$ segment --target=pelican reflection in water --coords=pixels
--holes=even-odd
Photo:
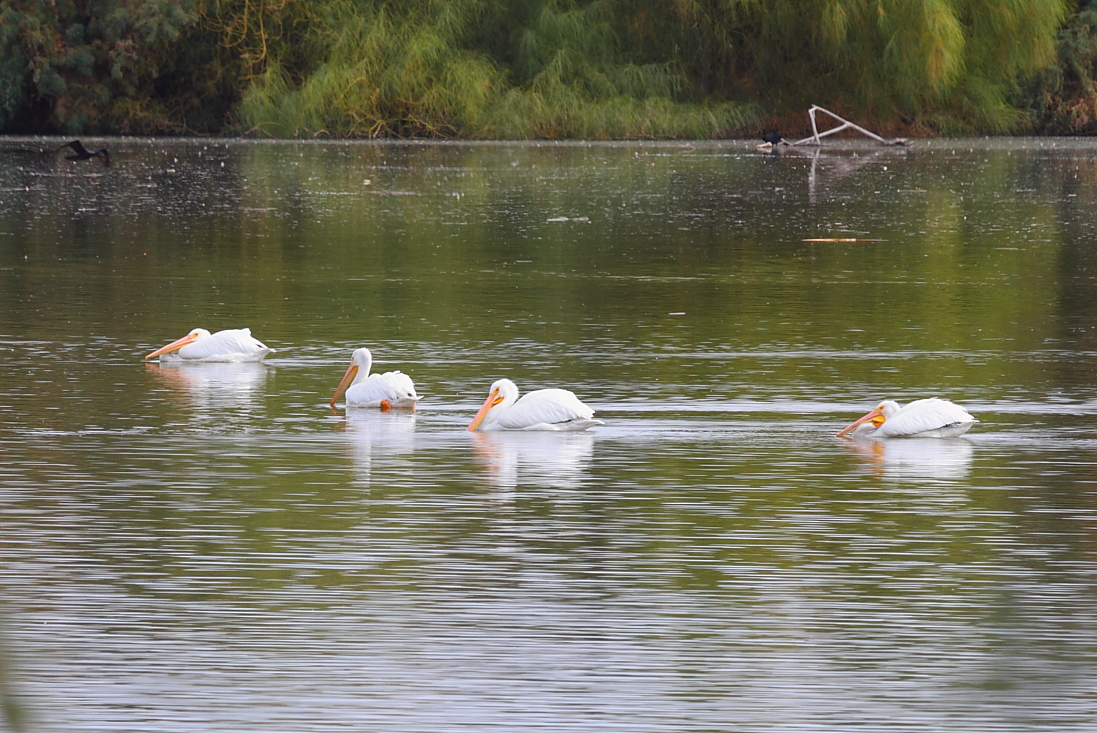
[[[868,469],[884,478],[896,480],[917,480],[960,481],[966,479],[970,471],[974,453],[974,445],[968,440],[943,440],[936,438],[909,438],[901,440],[842,441],[846,446],[862,460]]]
[[[370,486],[375,470],[406,471],[407,459],[415,449],[415,436],[416,412],[408,410],[398,410],[387,412],[372,410],[351,409],[346,411],[345,421],[342,425],[350,456],[353,460],[356,483],[366,486]]]
[[[475,462],[482,468],[487,482],[498,489],[511,490],[521,485],[563,489],[581,488],[589,478],[595,436],[588,432],[573,432],[563,435],[540,432],[477,432],[471,436]]]
[[[193,417],[200,422],[214,422],[226,425],[239,421],[252,419],[260,410],[264,383],[268,374],[268,368],[260,363],[210,363],[173,360],[159,363],[146,362],[146,371],[171,390],[171,396],[181,399],[193,413]]]

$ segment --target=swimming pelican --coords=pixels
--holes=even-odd
[[[586,429],[604,423],[593,418],[594,410],[582,403],[571,391],[560,389],[545,389],[533,391],[518,399],[519,392],[517,386],[510,379],[501,379],[492,384],[488,397],[468,427],[468,431],[518,430],[574,431]]]
[[[249,328],[223,330],[213,334],[204,329],[196,328],[185,336],[145,356],[146,360],[174,353],[178,358],[189,361],[220,362],[260,362],[266,354],[274,351],[252,336]]]
[[[949,401],[936,398],[915,400],[904,407],[891,400],[884,400],[874,409],[837,433],[836,437],[842,437],[852,432],[854,437],[878,438],[901,437],[956,437],[965,433],[977,420],[963,408]]]
[[[346,391],[346,405],[353,407],[380,407],[384,410],[392,408],[414,408],[419,398],[410,377],[398,371],[389,372],[382,374],[370,374],[372,363],[372,353],[366,348],[361,348],[354,351],[351,363],[335,391],[329,403],[333,409],[338,398]]]

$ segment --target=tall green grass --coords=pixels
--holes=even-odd
[[[1031,129],[1053,134],[1068,135],[1091,135],[1097,132],[1097,0],[1081,3],[1080,11],[1058,33],[1057,62],[1047,67],[1024,90],[1019,99],[1027,114],[1026,121]]]
[[[532,25],[520,31],[513,44],[517,51],[509,71],[477,47],[472,33],[485,13],[498,12],[500,6],[459,0],[410,3],[397,10],[393,4],[341,1],[325,5],[322,18],[315,21],[309,40],[324,56],[313,72],[295,84],[292,73],[274,59],[249,84],[238,109],[245,132],[281,137],[328,135],[377,137],[398,136],[464,136],[478,138],[600,138],[707,137],[732,134],[758,122],[753,104],[681,102],[674,98],[686,84],[681,71],[672,63],[638,65],[621,59],[608,2],[562,8],[547,2],[534,17]]]
[[[743,134],[774,118],[801,118],[809,104],[819,104],[869,125],[947,132],[1008,132],[1038,126],[1079,131],[1097,121],[1097,79],[1090,4],[1068,18],[1071,0],[158,0],[147,2],[99,1],[89,17],[80,3],[0,0],[0,130],[11,132],[232,132],[279,137],[338,136],[342,137],[623,138],[717,137]]]
[[[467,29],[474,3],[431,1],[419,3],[399,13],[386,3],[359,3],[341,0],[324,5],[306,40],[324,55],[312,73],[297,83],[276,58],[271,60],[264,72],[252,79],[239,106],[240,116],[247,131],[278,137],[328,135],[369,137],[431,135],[452,136],[464,133],[469,121],[479,118],[503,80],[497,67],[483,55],[462,47],[461,40]]]
[[[1020,86],[1055,59],[1055,32],[1066,16],[1067,4],[1064,0],[830,0],[772,0],[762,5],[749,0],[739,0],[739,24],[748,29],[743,38],[746,55],[752,59],[753,74],[763,85],[796,91],[782,94],[778,111],[789,111],[815,100],[883,123],[920,121],[930,126],[955,131],[1006,133],[1020,122],[1019,110],[1010,103]]]

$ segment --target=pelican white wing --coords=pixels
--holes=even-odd
[[[846,427],[836,435],[840,437],[850,434],[854,437],[883,438],[900,437],[937,437],[942,438],[957,437],[965,433],[977,420],[963,408],[949,401],[935,398],[914,401],[903,407],[891,400],[885,400],[871,411]]]
[[[568,431],[582,430],[604,423],[593,418],[594,411],[579,400],[572,392],[562,389],[545,389],[532,392],[519,399],[517,386],[510,379],[500,379],[491,386],[488,397],[468,428],[468,431],[521,430]]]
[[[251,335],[250,328],[219,331],[204,338],[199,338],[189,344],[184,346],[176,352],[181,359],[229,362],[251,362],[260,360],[271,351],[267,346]]]
[[[893,415],[887,417],[886,421],[873,433],[877,437],[902,437],[909,436],[932,437],[956,437],[966,432],[977,420],[962,407],[949,401],[935,398],[912,401]]]
[[[602,422],[593,419],[594,410],[584,404],[571,391],[553,388],[534,391],[526,394],[506,410],[502,412],[494,423],[495,429],[514,430],[582,430]]]
[[[337,399],[345,392],[347,407],[379,407],[385,410],[392,408],[410,408],[414,409],[419,398],[412,380],[409,376],[397,371],[380,374],[370,374],[372,363],[372,354],[368,348],[359,348],[353,353],[352,362],[336,389],[329,403],[334,410]]]
[[[347,389],[345,395],[347,405],[355,407],[380,407],[385,402],[392,407],[410,407],[415,405],[419,398],[412,380],[409,376],[399,371],[394,371],[381,374],[372,374]]]
[[[211,334],[207,329],[195,329],[185,336],[149,354],[144,358],[177,359],[186,361],[227,362],[259,362],[272,350],[260,341],[251,336],[250,328],[224,330]]]

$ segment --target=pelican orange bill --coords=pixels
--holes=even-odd
[[[503,401],[504,397],[500,395],[499,389],[495,389],[490,394],[468,427],[468,431],[475,431],[486,415],[491,409]]]
[[[337,399],[343,394],[354,379],[359,370],[358,364],[351,363],[337,387],[329,403],[330,407],[334,409]]]
[[[883,415],[883,409],[880,407],[877,408],[868,413],[846,427],[836,434],[836,437],[842,437],[855,429],[863,423],[871,421],[875,427],[879,427],[886,419]]]
[[[190,333],[185,336],[145,356],[144,359],[149,359],[178,350],[192,342],[197,338],[197,334]]]

